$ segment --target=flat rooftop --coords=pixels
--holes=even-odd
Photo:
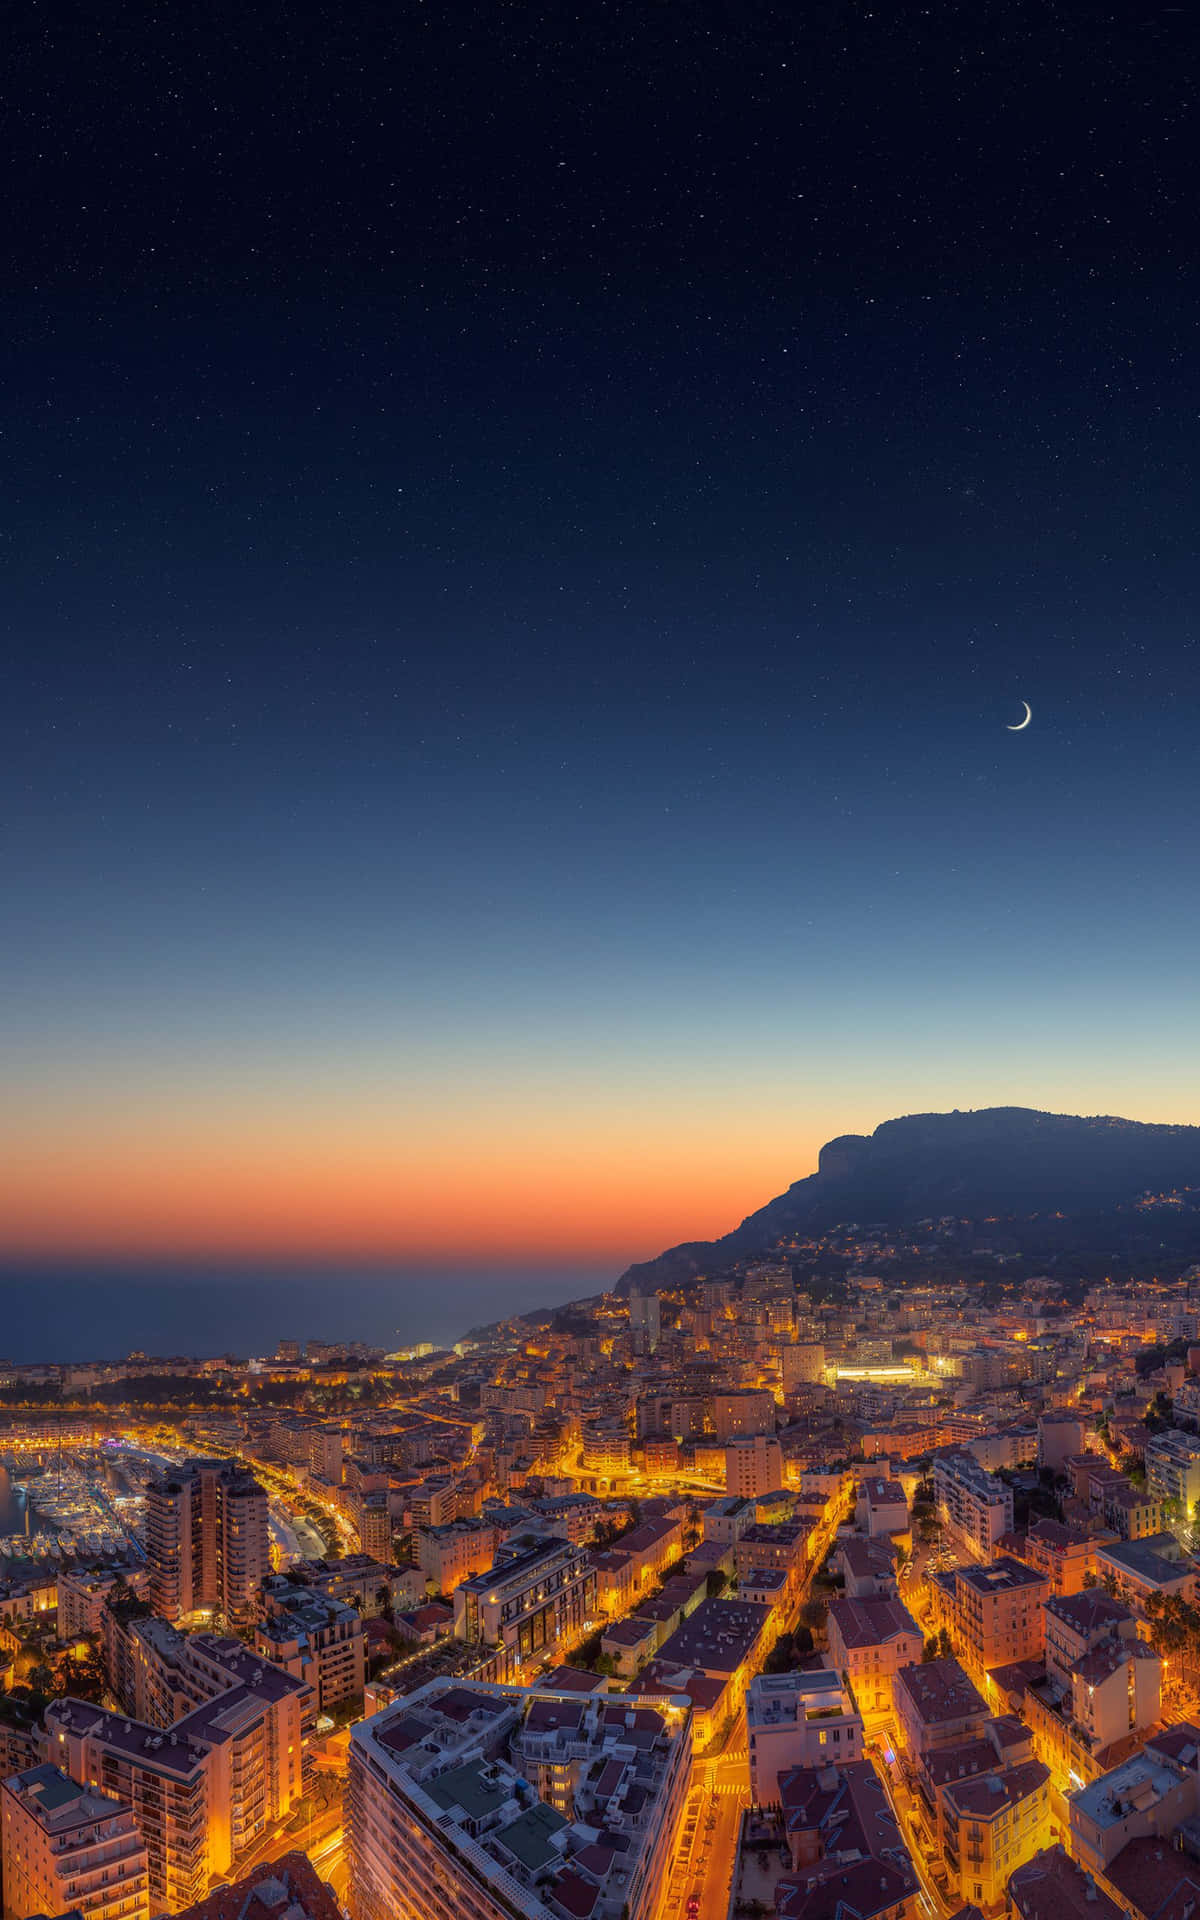
[[[1147,1750],[1135,1754],[1116,1768],[1069,1796],[1071,1805],[1080,1809],[1097,1828],[1106,1829],[1119,1824],[1134,1810],[1143,1812],[1166,1796],[1180,1782],[1182,1771],[1180,1766]]]
[[[990,1595],[1047,1585],[1046,1576],[1014,1559],[1002,1558],[985,1566],[968,1566],[955,1568],[955,1577],[958,1585],[967,1587],[985,1597]]]

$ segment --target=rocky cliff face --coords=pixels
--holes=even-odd
[[[1200,1184],[1200,1127],[1144,1124],[1116,1118],[1057,1115],[1017,1107],[899,1117],[884,1123],[870,1136],[848,1135],[831,1141],[821,1150],[817,1173],[797,1182],[715,1242],[685,1243],[628,1270],[619,1286],[677,1284],[738,1257],[769,1249],[795,1230],[813,1231],[850,1221],[897,1226],[927,1217],[1025,1216],[1042,1211],[1069,1213],[1127,1205],[1146,1192],[1162,1193]]]

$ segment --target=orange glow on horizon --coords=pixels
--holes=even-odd
[[[614,1273],[681,1241],[716,1238],[815,1168],[822,1143],[903,1112],[944,1110],[956,1101],[932,1066],[890,1084],[847,1073],[835,1076],[836,1096],[781,1065],[768,1077],[743,1065],[704,1073],[616,1059],[602,1071],[518,1072],[509,1061],[467,1074],[380,1071],[374,1078],[357,1058],[338,1075],[317,1076],[298,1055],[282,1060],[215,1053],[204,1074],[125,1063],[122,1072],[33,1077],[13,1087],[0,1120],[0,1256],[149,1258],[612,1265]],[[1020,1088],[998,1080],[982,1090],[977,1105],[1036,1104],[1053,1111],[1125,1111],[1130,1118],[1183,1119],[1170,1100],[1105,1099],[1097,1086]]]
[[[522,1129],[503,1140],[427,1139],[385,1149],[337,1137],[306,1147],[293,1139],[260,1141],[164,1135],[59,1141],[57,1154],[37,1140],[9,1147],[0,1176],[3,1251],[11,1256],[213,1257],[614,1262],[614,1276],[629,1259],[646,1258],[679,1241],[723,1234],[815,1163],[816,1144],[781,1154],[778,1139],[715,1137],[711,1127],[664,1143],[594,1131],[590,1138],[554,1137],[550,1129]]]

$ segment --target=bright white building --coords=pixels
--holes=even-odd
[[[759,1675],[752,1680],[746,1697],[749,1773],[752,1804],[765,1807],[779,1805],[779,1776],[790,1768],[835,1765],[862,1759],[863,1723],[850,1692],[836,1671],[825,1670]]]

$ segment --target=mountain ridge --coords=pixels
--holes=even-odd
[[[1015,1106],[901,1116],[882,1122],[870,1135],[846,1134],[823,1145],[815,1172],[797,1181],[717,1240],[684,1242],[625,1270],[617,1290],[680,1284],[706,1270],[758,1252],[767,1253],[790,1233],[814,1232],[853,1220],[892,1227],[930,1217],[982,1218],[1117,1210],[1135,1203],[1146,1192],[1163,1193],[1200,1185],[1200,1126],[1132,1121],[1111,1115],[1077,1116]]]

